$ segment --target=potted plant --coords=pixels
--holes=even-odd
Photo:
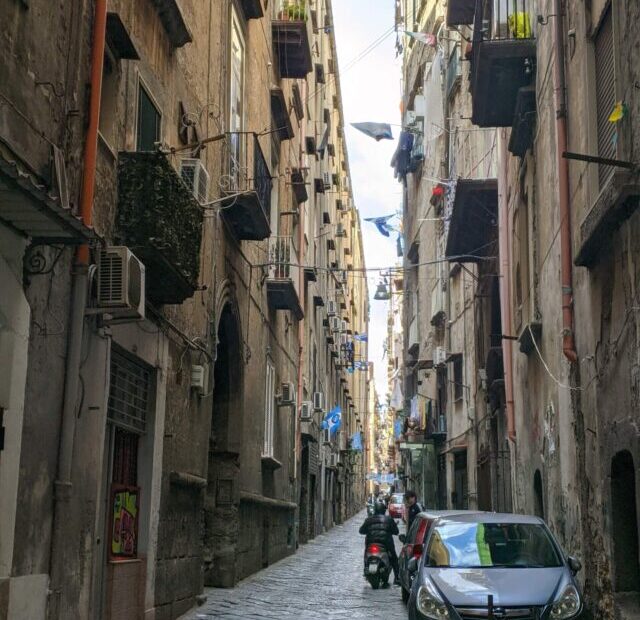
[[[306,21],[306,0],[286,0],[283,5],[283,8],[278,17],[283,21]]]

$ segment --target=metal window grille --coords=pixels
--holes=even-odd
[[[125,429],[139,434],[145,432],[151,392],[151,372],[149,368],[132,360],[115,349],[111,352],[110,387],[107,416],[110,421]]]
[[[112,475],[112,483],[130,486],[137,486],[138,447],[139,441],[139,435],[120,428],[116,428],[114,436],[113,462]]]
[[[594,41],[595,49],[596,104],[598,151],[600,157],[616,159],[616,144],[615,139],[616,125],[608,120],[615,105],[615,72],[613,26],[612,10],[609,6]],[[613,172],[613,167],[599,165],[599,180],[601,188]]]

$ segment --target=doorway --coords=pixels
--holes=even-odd
[[[232,587],[236,584],[237,547],[240,528],[239,493],[238,485],[240,469],[240,447],[242,440],[242,343],[237,316],[230,304],[226,304],[222,312],[218,326],[216,355],[209,441],[207,488],[205,496],[205,522],[203,552],[205,585],[217,587]]]

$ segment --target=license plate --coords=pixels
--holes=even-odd
[[[377,563],[370,563],[368,566],[368,570],[369,574],[375,574],[378,572],[378,568]]]

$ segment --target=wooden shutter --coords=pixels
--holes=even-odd
[[[606,11],[595,39],[596,99],[597,121],[598,155],[607,158],[615,158],[617,153],[615,141],[616,124],[609,121],[608,119],[615,106],[615,71],[612,9],[611,4]],[[601,188],[613,172],[613,167],[599,165],[599,180]]]

